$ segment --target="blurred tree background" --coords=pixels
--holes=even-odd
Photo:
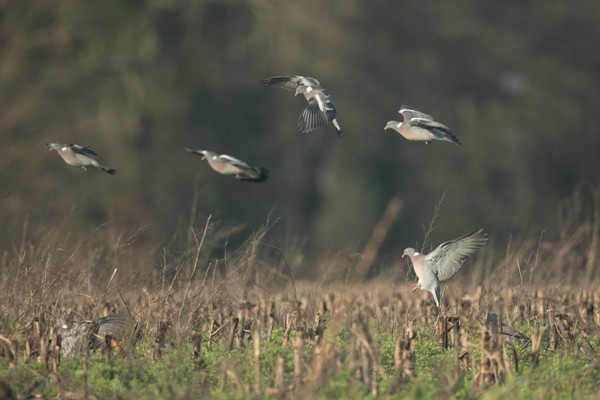
[[[391,198],[401,196],[404,206],[399,222],[394,225],[380,252],[383,259],[397,256],[403,248],[423,239],[423,227],[429,223],[443,197],[432,245],[483,226],[502,244],[515,230],[553,227],[558,203],[580,186],[600,182],[600,29],[600,2],[586,0],[507,3],[493,1],[415,2],[346,0],[342,2],[257,0],[112,0],[96,2],[70,0],[2,1],[0,5],[0,204],[2,251],[8,251],[37,229],[55,227],[65,237],[79,237],[109,223],[117,233],[143,229],[143,240],[159,248],[198,215],[212,215],[232,225],[243,225],[246,236],[272,216],[281,218],[279,234],[301,239],[309,259],[362,248]],[[299,74],[315,77],[333,94],[344,136],[337,139],[331,126],[306,134],[299,133],[295,123],[306,102],[286,91],[258,83],[265,76]],[[383,128],[405,102],[416,105],[450,127],[464,145],[411,143]],[[229,154],[272,171],[267,184],[250,184],[215,174],[204,162],[182,151],[185,146]],[[115,178],[95,170],[86,173],[63,163],[57,154],[45,151],[45,141],[91,145],[99,154],[99,161],[118,170]]]

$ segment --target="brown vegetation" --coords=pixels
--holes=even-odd
[[[295,281],[294,274],[300,266],[288,262],[300,256],[274,246],[269,234],[274,224],[269,222],[238,249],[215,258],[211,254],[231,229],[221,226],[208,217],[203,227],[190,228],[185,250],[176,257],[166,248],[159,268],[151,264],[144,247],[136,248],[135,234],[127,238],[119,237],[106,248],[87,242],[69,244],[51,232],[36,240],[27,236],[14,254],[4,256],[0,305],[2,342],[1,353],[14,365],[39,361],[48,373],[56,372],[61,360],[55,320],[64,314],[78,321],[115,312],[129,313],[136,321],[116,351],[107,339],[104,353],[132,356],[138,343],[153,341],[152,359],[156,361],[171,350],[190,342],[196,359],[204,346],[222,346],[231,351],[246,348],[254,349],[255,379],[250,384],[234,364],[223,363],[223,379],[245,392],[286,396],[291,393],[316,393],[346,367],[357,382],[361,382],[371,395],[378,396],[383,388],[393,393],[416,379],[415,344],[425,335],[437,336],[439,345],[455,351],[456,368],[444,372],[451,383],[468,370],[474,373],[473,383],[481,390],[502,383],[519,368],[519,352],[508,349],[497,325],[484,325],[489,312],[500,314],[502,321],[531,331],[531,352],[535,366],[539,364],[540,351],[559,351],[564,346],[577,346],[585,355],[597,352],[589,338],[600,336],[600,293],[595,284],[598,275],[588,257],[595,257],[593,236],[576,233],[582,231],[592,233],[598,228],[587,219],[577,224],[568,217],[561,231],[567,240],[517,239],[500,260],[492,251],[485,252],[464,268],[467,272],[448,282],[442,296],[443,319],[436,317],[432,298],[425,293],[412,294],[406,281],[377,278],[363,284],[343,283],[337,278],[346,276],[347,267],[341,264],[319,282]],[[274,376],[268,381],[262,381],[261,340],[272,341],[273,331],[282,332],[280,346],[293,349],[293,374],[284,374],[281,356],[268,366]],[[383,373],[381,332],[388,332],[393,339],[393,375]],[[335,344],[336,338],[346,335],[350,338],[348,349]],[[397,264],[392,275],[402,275],[408,264]],[[570,199],[571,211],[578,210]]]

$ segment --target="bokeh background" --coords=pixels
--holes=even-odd
[[[398,196],[404,205],[399,219],[392,225],[378,253],[381,263],[398,256],[404,247],[422,242],[426,228],[437,214],[431,245],[483,227],[493,235],[495,246],[504,246],[516,232],[555,229],[561,202],[578,189],[600,183],[600,28],[600,2],[585,0],[506,3],[488,0],[422,2],[346,0],[342,2],[258,0],[178,1],[111,0],[104,1],[49,0],[0,2],[0,249],[5,255],[22,246],[25,239],[51,232],[65,240],[101,240],[99,232],[107,232],[119,246],[135,241],[155,250],[148,262],[158,259],[183,229],[208,216],[234,227],[226,240],[233,247],[268,221],[280,219],[271,234],[300,247],[307,260],[319,260],[339,253],[361,251],[391,198]],[[304,135],[297,131],[296,120],[306,103],[291,92],[259,84],[261,77],[300,74],[317,78],[335,99],[344,136],[337,139],[331,126]],[[405,101],[420,108],[452,128],[464,145],[411,143],[383,128]],[[183,151],[183,147],[215,150],[272,170],[267,184],[247,184],[215,173],[202,161]],[[93,146],[100,162],[119,171],[114,177],[95,170],[85,172],[65,165],[56,153],[44,149],[47,140]],[[307,261],[301,272],[318,272],[320,263]]]

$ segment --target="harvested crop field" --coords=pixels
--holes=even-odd
[[[410,283],[416,280],[409,264],[401,261],[380,270],[379,276],[357,282],[351,271],[360,255],[336,256],[324,261],[321,280],[296,280],[295,248],[276,247],[269,237],[270,224],[260,229],[235,251],[215,256],[222,243],[212,239],[225,236],[226,228],[209,221],[190,230],[183,243],[163,250],[161,261],[152,263],[143,246],[135,244],[137,236],[120,237],[100,248],[83,238],[75,246],[66,244],[72,240],[43,232],[23,241],[15,256],[4,256],[0,312],[0,377],[10,398],[95,398],[477,398],[482,396],[536,398],[595,398],[600,388],[600,291],[595,286],[594,233],[573,236],[565,226],[570,242],[523,238],[500,256],[489,250],[482,252],[442,287],[442,313],[438,316],[430,293],[410,292]],[[60,317],[85,327],[73,348],[64,349],[73,335],[58,323]],[[111,324],[111,315],[125,316],[123,324]],[[120,328],[98,334],[98,325]],[[578,224],[575,229],[593,229],[593,224]]]

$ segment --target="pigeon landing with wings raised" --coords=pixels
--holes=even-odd
[[[337,112],[335,104],[328,91],[320,86],[319,81],[311,77],[299,76],[273,76],[260,81],[264,84],[277,86],[286,89],[295,91],[295,97],[299,94],[303,94],[308,103],[298,120],[298,126],[300,131],[304,133],[309,132],[319,127],[327,125],[329,122],[333,123],[337,135],[341,134],[342,131],[339,124],[336,119]]]
[[[75,144],[69,144],[49,143],[51,142],[44,144],[51,150],[56,150],[63,160],[69,165],[79,167],[86,171],[87,171],[87,167],[94,167],[114,176],[117,170],[106,167],[100,164],[96,159],[97,154],[89,147],[85,147]]]
[[[92,320],[84,321],[70,326],[64,317],[60,317],[57,321],[57,330],[62,339],[61,344],[61,355],[68,356],[79,350],[84,350],[87,345],[91,349],[98,349],[105,343],[105,339],[108,335],[113,336],[122,332],[128,327],[135,323],[134,319],[128,313],[120,313]],[[114,351],[120,347],[114,339],[111,342]]]
[[[465,261],[488,242],[487,235],[481,228],[462,237],[449,241],[443,243],[429,254],[423,254],[417,251],[413,248],[406,248],[403,253],[403,257],[408,256],[411,260],[416,274],[418,278],[418,283],[413,284],[413,291],[421,289],[432,293],[438,312],[440,308],[440,282],[450,278],[460,269]]]
[[[225,175],[234,175],[236,179],[252,182],[263,182],[267,180],[269,176],[269,169],[258,167],[253,167],[242,161],[231,156],[224,154],[220,155],[211,151],[201,150],[196,150],[185,148],[186,151],[190,153],[200,155],[201,159],[206,159],[213,170]]]
[[[438,122],[434,121],[432,116],[419,111],[412,107],[407,105],[403,105],[399,111],[403,118],[401,122],[393,120],[387,122],[384,130],[390,129],[394,129],[405,138],[412,141],[423,141],[427,144],[431,144],[435,140],[447,141],[459,145],[461,144],[458,138],[451,133],[448,127]]]

